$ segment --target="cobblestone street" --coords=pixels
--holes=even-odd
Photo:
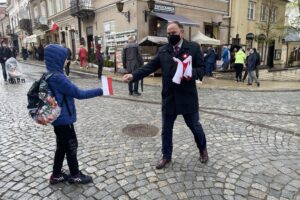
[[[0,200],[22,199],[97,199],[101,200],[118,199],[122,200],[131,199],[189,199],[202,200],[235,199],[300,200],[300,92],[263,92],[204,89],[199,89],[200,119],[206,134],[210,159],[206,165],[199,162],[199,154],[192,134],[180,115],[175,123],[173,140],[174,146],[173,161],[170,167],[164,170],[155,170],[155,166],[161,155],[161,142],[160,131],[155,137],[130,137],[121,132],[128,124],[147,124],[155,126],[161,130],[161,88],[157,86],[145,86],[141,97],[132,97],[128,95],[127,84],[113,81],[115,96],[107,98],[101,97],[82,101],[76,100],[78,119],[75,125],[79,142],[78,155],[80,169],[92,176],[95,181],[87,185],[72,185],[65,183],[52,186],[48,182],[52,169],[55,146],[55,137],[52,126],[41,126],[34,123],[27,113],[27,92],[33,81],[43,72],[43,68],[22,64],[26,77],[26,83],[18,84],[0,84]],[[93,88],[101,86],[94,76],[71,74],[70,79],[81,88]],[[69,169],[64,161],[64,168]]]

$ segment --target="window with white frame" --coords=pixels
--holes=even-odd
[[[53,0],[47,0],[48,4],[47,8],[48,6],[48,12],[49,16],[53,15],[54,13],[53,4]]]
[[[61,0],[56,0],[55,4],[56,6],[56,11],[57,13],[61,11],[62,10],[61,5],[62,1],[61,3]]]
[[[38,7],[36,5],[34,8],[34,19],[37,19],[38,17]]]
[[[261,5],[260,20],[261,21],[267,21],[267,13],[268,9],[267,11],[267,6],[263,4]]]
[[[248,4],[248,19],[250,20],[254,20],[255,18],[255,4],[256,6],[255,2],[249,1]]]
[[[277,21],[278,8],[277,7],[273,7],[271,10],[271,21],[272,23],[276,23]]]
[[[44,1],[40,4],[41,8],[41,15],[46,17],[46,2]]]

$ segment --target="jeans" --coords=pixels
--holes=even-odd
[[[78,144],[76,135],[75,130],[73,124],[68,125],[54,126],[54,131],[56,135],[56,150],[54,160],[53,173],[54,177],[60,175],[65,155],[66,155],[67,161],[71,175],[76,175],[79,173],[77,156],[77,152]]]
[[[2,67],[3,77],[4,81],[7,81],[7,75],[6,70],[5,63],[1,63]]]
[[[71,61],[70,61],[66,64],[65,69],[66,75],[69,76],[70,70],[70,65]]]
[[[138,92],[138,89],[139,81],[134,81],[136,82],[130,81],[128,84],[129,91],[130,93],[134,92]]]
[[[212,73],[214,65],[213,63],[205,63],[205,68],[206,68],[205,72],[206,70],[206,75],[208,76],[212,76]]]
[[[248,71],[249,77],[249,82],[248,80],[249,84],[252,84],[254,80],[256,83],[259,83],[259,81],[256,75],[256,71],[254,70],[252,71]]]
[[[162,149],[163,159],[172,159],[173,144],[172,140],[173,136],[173,129],[174,123],[177,117],[177,115],[171,115],[163,114],[162,121]],[[194,112],[196,113],[191,113],[183,115],[186,124],[190,129],[192,132],[194,136],[195,141],[199,150],[204,150],[206,147],[206,137],[204,132],[202,126],[199,121],[199,112]]]

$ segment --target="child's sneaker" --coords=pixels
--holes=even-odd
[[[50,184],[53,184],[51,185],[63,182],[68,180],[69,176],[70,175],[65,174],[67,173],[61,172],[62,173],[58,176],[54,176],[53,174],[51,175],[49,180]]]
[[[70,176],[70,179],[69,177],[68,182],[71,184],[76,184],[74,183],[81,184],[86,184],[92,182],[92,177],[87,175],[84,175],[80,170],[78,174],[74,176]]]

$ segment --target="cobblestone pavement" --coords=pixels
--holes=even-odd
[[[27,83],[18,85],[8,85],[0,84],[0,199],[103,199],[107,200],[112,199],[223,199],[261,199],[276,200],[293,199],[300,200],[300,92],[262,92],[230,91],[203,89],[199,91],[201,121],[207,136],[210,159],[207,164],[201,164],[198,159],[198,152],[191,133],[185,125],[182,117],[178,117],[174,129],[174,153],[172,166],[164,170],[155,170],[155,165],[160,156],[161,141],[160,136],[142,138],[130,137],[123,134],[122,130],[126,125],[145,123],[161,128],[160,95],[160,88],[156,86],[145,86],[145,91],[141,97],[129,97],[127,93],[127,85],[120,83],[114,82],[116,96],[112,98],[105,98],[101,97],[83,101],[76,101],[78,113],[78,120],[75,126],[78,134],[79,146],[78,152],[81,169],[93,176],[95,182],[87,185],[70,185],[66,183],[50,186],[48,180],[51,173],[55,146],[55,137],[51,126],[41,126],[34,124],[32,120],[27,117],[26,103],[26,93],[33,81],[40,76],[42,68],[27,65],[23,65]],[[70,79],[83,88],[96,87],[100,85],[95,78],[91,77],[72,74]]]

